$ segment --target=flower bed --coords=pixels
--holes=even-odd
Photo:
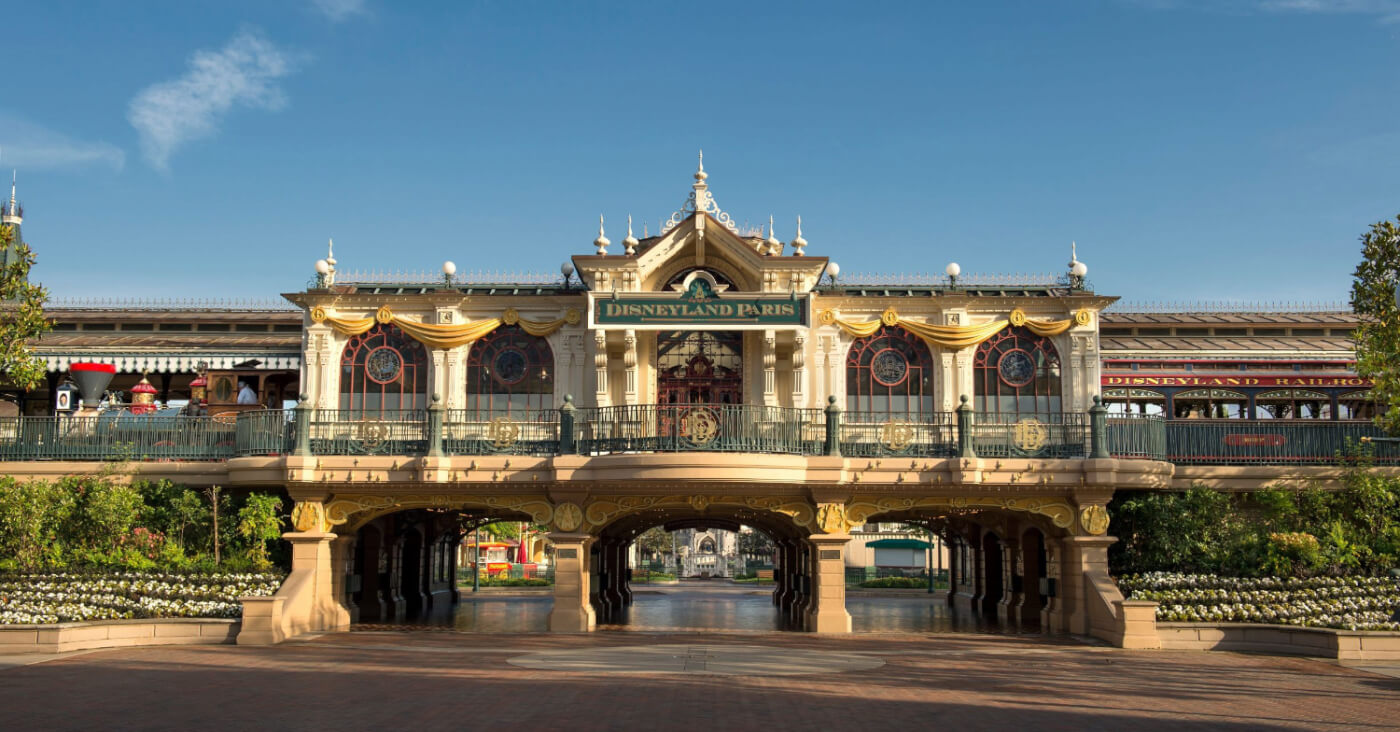
[[[1159,602],[1156,619],[1162,622],[1231,622],[1264,623],[1357,630],[1400,631],[1400,623],[1390,620],[1400,607],[1400,582],[1395,578],[1363,577],[1267,578],[1240,578],[1158,572],[1120,578],[1117,582],[1129,599]]]
[[[0,624],[42,624],[76,621],[143,618],[238,618],[242,612],[239,598],[247,596],[267,596],[275,593],[285,577],[279,573],[215,573],[197,574],[116,571],[103,573],[67,572],[37,572],[0,575]]]

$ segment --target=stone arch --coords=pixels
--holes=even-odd
[[[545,495],[459,495],[425,494],[391,495],[379,494],[341,494],[333,497],[325,506],[326,522],[340,533],[353,532],[376,518],[409,509],[418,508],[448,510],[489,509],[518,515],[532,522],[546,524],[553,520],[553,505]]]

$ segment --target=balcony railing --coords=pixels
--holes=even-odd
[[[914,415],[844,412],[833,405],[823,410],[743,405],[641,405],[577,409],[568,401],[562,409],[527,411],[437,409],[381,412],[305,408],[243,412],[235,417],[187,417],[106,413],[93,417],[29,417],[0,419],[0,460],[143,461],[193,461],[280,455],[517,455],[540,456],[670,452],[711,452],[880,457],[948,458],[953,457],[1073,459],[1091,457],[1161,460],[1188,465],[1326,465],[1350,462],[1358,452],[1379,465],[1400,465],[1400,444],[1378,439],[1384,434],[1369,422],[1325,420],[1164,420],[1158,416],[1108,415],[1100,409],[1079,413],[1003,416],[973,413],[970,409]]]
[[[754,405],[715,404],[711,405],[636,405],[580,409],[575,419],[576,443],[581,454],[594,455],[639,452],[684,452],[689,451],[799,454],[823,454],[825,442],[825,416],[822,410],[773,407]]]

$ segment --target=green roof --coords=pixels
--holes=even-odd
[[[879,549],[926,549],[930,548],[930,544],[925,541],[914,539],[882,539],[866,543],[867,547]]]

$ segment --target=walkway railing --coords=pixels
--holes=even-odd
[[[842,411],[834,402],[824,409],[800,409],[751,405],[646,405],[576,409],[569,399],[561,409],[530,411],[433,409],[380,412],[318,409],[266,410],[213,418],[104,413],[94,417],[0,417],[0,461],[225,460],[234,457],[290,455],[596,455],[657,452],[716,452],[863,457],[1104,458],[1163,460],[1186,465],[1327,465],[1348,462],[1359,452],[1379,465],[1400,465],[1400,444],[1380,439],[1384,433],[1367,421],[1305,420],[1164,420],[1157,416],[1107,414],[1099,404],[1086,413],[1001,416],[975,413],[966,402],[957,411],[910,415]]]
[[[1177,464],[1259,465],[1332,464],[1345,461],[1359,450],[1379,464],[1400,464],[1400,451],[1394,443],[1369,441],[1374,438],[1385,437],[1385,433],[1370,422],[1361,420],[1193,420],[1166,421],[1166,459]]]
[[[129,413],[114,413],[90,417],[17,417],[0,419],[0,460],[57,460],[90,461],[145,460],[223,460],[234,456],[236,439],[234,422],[222,419],[176,416],[135,415]]]
[[[681,452],[688,451],[805,454],[821,454],[825,443],[825,426],[822,410],[745,405],[637,405],[579,409],[574,420],[578,453],[589,455],[636,452]]]

